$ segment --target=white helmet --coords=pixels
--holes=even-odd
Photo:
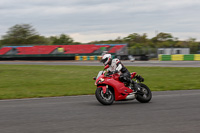
[[[101,60],[102,63],[103,61],[104,65],[106,65],[110,62],[112,57],[111,54],[107,54],[103,55],[103,56]]]

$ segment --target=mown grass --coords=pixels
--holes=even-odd
[[[26,98],[35,97],[65,96],[73,95],[77,95],[94,94],[96,87],[94,86],[94,82],[91,78],[97,75],[98,71],[102,70],[103,66],[64,66],[42,65],[0,65],[0,99]],[[136,71],[145,78],[145,84],[149,86],[152,91],[173,90],[199,89],[200,89],[200,68],[196,68],[158,67],[126,67],[131,71]]]

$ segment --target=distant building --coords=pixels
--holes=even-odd
[[[157,51],[158,56],[160,54],[168,55],[179,54],[190,54],[190,48],[158,48]]]

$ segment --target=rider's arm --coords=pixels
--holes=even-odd
[[[113,74],[114,73],[108,70],[107,73],[109,75]]]
[[[115,72],[116,73],[118,73],[120,70],[121,72],[122,66],[121,62],[119,62],[115,65],[117,65]]]
[[[107,74],[110,75],[113,73],[111,71],[109,67],[107,70]]]

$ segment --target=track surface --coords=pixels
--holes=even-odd
[[[127,61],[122,61],[122,63],[126,66],[151,66],[168,67],[200,67],[200,61],[137,61],[133,62]],[[74,65],[91,66],[103,66],[103,64],[98,61],[0,61],[0,64],[20,64],[37,65]]]
[[[153,98],[150,103],[144,104],[140,103],[135,100],[134,101],[116,102],[110,106],[103,106],[97,101],[94,95],[84,96],[56,97],[52,98],[36,98],[32,99],[10,100],[0,100],[0,133],[101,133],[105,132],[112,133],[184,133],[199,133],[200,127],[200,90],[189,90],[187,91],[173,91],[153,92]]]

